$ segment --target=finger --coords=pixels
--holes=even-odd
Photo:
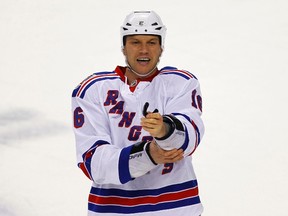
[[[141,118],[141,122],[145,123],[149,123],[154,124],[161,121],[158,120],[160,119],[152,118]]]
[[[181,159],[182,159],[184,154],[182,149],[177,150],[176,152],[172,151],[174,152],[171,152],[171,154],[165,156],[165,159],[175,161],[173,160],[177,161]]]
[[[153,129],[161,129],[162,125],[160,121],[152,120],[152,119],[150,120],[146,119],[140,122],[140,123],[142,127],[145,127]]]
[[[179,155],[176,157],[172,159],[172,161],[173,163],[181,160],[184,158],[183,154],[182,154],[180,155]]]
[[[162,119],[162,115],[161,114],[157,112],[155,113],[149,112],[146,116],[147,119],[158,119],[156,120]]]
[[[147,123],[143,122],[141,122],[141,125],[144,130],[153,130],[157,129],[158,126],[154,124]]]
[[[172,158],[163,160],[166,161],[163,163],[174,163],[179,161],[183,159],[185,157],[182,155],[177,155],[179,156]]]
[[[174,147],[174,149],[167,151],[165,151],[164,156],[168,158],[170,158],[179,154],[183,153],[183,150],[181,149],[175,149]]]

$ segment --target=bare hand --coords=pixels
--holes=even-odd
[[[141,125],[144,130],[150,133],[151,136],[158,138],[164,137],[167,133],[167,127],[165,123],[163,122],[163,118],[161,114],[157,112],[158,113],[154,113],[150,112],[146,115],[146,117],[141,118]]]
[[[154,161],[158,164],[173,163],[179,161],[183,159],[183,151],[184,150],[180,149],[164,150],[159,147],[155,142],[156,141],[152,141],[149,147],[150,149],[150,154]]]

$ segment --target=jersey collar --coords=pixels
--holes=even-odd
[[[157,69],[156,73],[155,73],[152,75],[146,78],[138,78],[133,85],[130,85],[130,89],[133,93],[135,89],[138,84],[142,81],[151,82],[154,78],[155,77],[159,74],[159,70]],[[120,76],[122,81],[125,82],[125,72],[127,68],[128,67],[118,66],[117,66],[114,71]]]

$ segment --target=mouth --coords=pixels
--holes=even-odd
[[[138,57],[137,62],[142,63],[148,63],[150,60],[150,58],[139,58]]]

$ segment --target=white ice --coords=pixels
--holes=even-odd
[[[284,0],[225,0],[139,1],[53,0],[0,0],[0,186],[0,216],[75,216],[86,215],[87,198],[90,183],[77,167],[70,107],[70,97],[73,89],[82,79],[96,71],[113,70],[117,64],[124,65],[124,59],[120,49],[120,39],[119,30],[125,15],[134,10],[152,9],[159,13],[168,29],[165,49],[159,67],[167,65],[189,70],[195,74],[200,81],[203,95],[203,117],[206,127],[206,134],[193,159],[199,183],[201,197],[205,210],[203,216],[287,216],[288,172],[288,117],[288,89],[287,85],[288,63],[288,3]]]

